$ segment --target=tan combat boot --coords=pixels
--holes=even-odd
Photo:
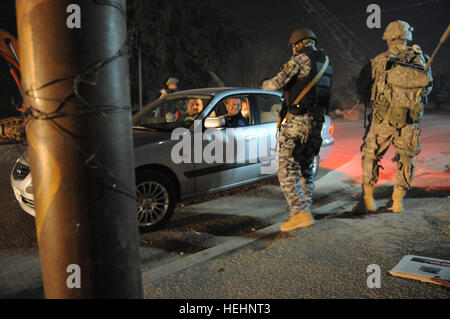
[[[392,212],[395,213],[401,213],[404,211],[403,208],[403,198],[406,192],[403,188],[394,186],[392,197],[392,203],[388,204],[387,210]]]
[[[369,185],[363,185],[363,193],[362,198],[360,198],[356,206],[354,206],[351,210],[351,212],[364,212],[368,211],[371,212],[375,212],[377,208],[376,207],[375,201],[373,196],[375,188],[375,186]]]
[[[283,232],[294,230],[300,227],[306,227],[311,225],[315,222],[310,212],[306,211],[302,211],[302,212],[291,216],[290,219],[281,225],[280,230]]]

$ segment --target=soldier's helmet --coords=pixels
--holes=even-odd
[[[412,40],[412,31],[415,29],[407,23],[407,22],[399,20],[389,23],[383,35],[383,40],[389,40],[402,39],[410,41]]]
[[[297,29],[293,31],[289,39],[289,45],[291,45],[291,46],[305,39],[312,39],[316,41],[317,41],[317,38],[315,34],[311,29],[307,28],[303,28],[301,29]]]
[[[177,78],[171,77],[167,80],[166,85],[170,85],[168,84],[172,83],[178,86],[179,82],[179,80]]]

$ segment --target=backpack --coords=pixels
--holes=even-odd
[[[430,85],[431,80],[426,74],[423,68],[414,65],[410,65],[397,62],[394,62],[396,65],[392,68],[386,71],[387,74],[386,81],[394,87],[398,87],[404,89],[411,89],[424,88]]]
[[[395,53],[390,52],[386,57],[384,68],[384,84],[380,83],[379,88],[382,93],[382,97],[378,113],[380,118],[388,117],[390,122],[400,125],[404,125],[408,115],[414,122],[419,121],[423,114],[423,99],[426,93],[426,88],[432,84],[431,72],[424,70],[426,59],[418,46],[409,47],[405,50],[400,50]]]

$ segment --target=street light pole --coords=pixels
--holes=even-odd
[[[143,293],[140,268],[139,239],[137,223],[135,193],[134,160],[132,141],[128,62],[125,43],[127,35],[126,25],[125,0],[104,1],[84,0],[16,0],[16,4],[22,80],[26,112],[26,129],[36,207],[36,225],[45,294],[47,298],[141,298]]]

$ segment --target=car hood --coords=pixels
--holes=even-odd
[[[170,132],[166,132],[156,131],[144,129],[137,129],[133,128],[133,139],[134,147],[156,143],[166,141],[171,139],[171,134]]]
[[[133,129],[133,143],[135,148],[141,146],[166,141],[171,139],[171,133],[167,132],[153,131],[141,129]],[[23,164],[30,166],[29,162],[29,158],[28,151],[25,151],[20,154],[19,159]]]

